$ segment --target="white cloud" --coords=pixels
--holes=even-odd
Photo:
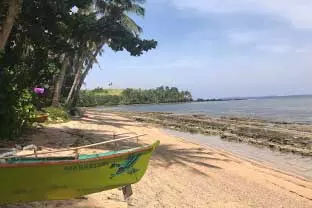
[[[236,44],[249,44],[254,42],[257,41],[259,36],[263,36],[262,32],[248,31],[244,32],[240,31],[229,31],[227,34],[228,38],[229,38],[231,43]]]
[[[269,13],[273,15],[279,16],[289,21],[294,26],[300,28],[312,28],[312,0],[190,0],[168,0],[175,5],[178,9],[194,9],[203,12],[227,13],[244,12],[264,12]]]
[[[248,46],[256,50],[268,53],[298,53],[311,52],[312,46],[311,41],[305,41],[301,42],[300,38],[295,35],[291,34],[286,34],[288,33],[284,31],[274,30],[250,30],[246,31],[234,30],[230,30],[226,32],[230,44],[235,47]]]
[[[292,47],[288,45],[281,45],[275,44],[277,45],[264,45],[256,46],[256,48],[265,52],[281,53],[285,53],[291,51],[292,49]]]

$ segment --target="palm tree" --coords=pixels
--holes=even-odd
[[[145,10],[142,5],[145,2],[142,0],[128,0],[128,2],[123,5],[120,5],[119,1],[112,1],[108,2],[101,0],[96,0],[93,10],[97,15],[98,20],[96,24],[95,28],[108,27],[102,24],[106,22],[100,21],[107,17],[107,15],[111,15],[117,11],[117,14],[121,16],[115,19],[117,20],[117,24],[121,25],[121,29],[129,32],[135,36],[139,36],[142,31],[141,27],[137,25],[135,21],[129,17],[129,14],[134,14],[143,17],[145,13]],[[105,35],[99,34],[96,39],[98,40],[93,42],[93,47],[89,48],[83,52],[85,52],[84,59],[80,69],[77,70],[70,92],[67,97],[65,104],[68,106],[75,105],[78,97],[79,92],[84,81],[87,75],[92,68],[94,63],[97,62],[97,56],[103,52],[102,48],[106,44],[111,45],[111,40]]]

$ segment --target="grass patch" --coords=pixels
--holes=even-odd
[[[70,117],[66,109],[59,107],[46,107],[48,108],[43,108],[43,112],[48,114],[48,118],[47,122],[65,122],[70,120]]]
[[[107,89],[97,88],[93,90],[88,91],[94,93],[94,95],[100,95],[104,96],[106,95],[117,96],[121,96],[121,95],[123,91],[123,89]]]

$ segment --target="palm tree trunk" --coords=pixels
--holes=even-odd
[[[4,4],[8,5],[8,12],[6,17],[3,23],[0,27],[0,49],[4,49],[10,34],[16,18],[19,12],[20,7],[22,3],[22,0],[6,0],[2,3],[2,7]]]
[[[82,74],[80,70],[77,71],[74,82],[72,86],[69,94],[66,101],[66,105],[71,107],[76,106],[79,94],[79,92],[86,77],[89,72],[90,71],[97,56],[100,52],[104,44],[100,44],[93,55],[93,59],[89,61],[89,62],[85,70]]]
[[[72,108],[73,107],[77,105],[77,103],[78,99],[80,90],[85,79],[89,71],[91,70],[92,66],[91,64],[91,67],[88,67],[81,76],[81,77],[78,83],[75,91],[72,97],[72,100],[70,104]]]
[[[69,58],[65,55],[63,60],[61,70],[59,74],[55,84],[53,97],[52,100],[52,106],[57,107],[61,106],[60,105],[60,101],[61,93],[64,81],[66,75],[67,67],[69,62]]]
[[[79,84],[79,82],[81,78],[81,67],[77,67],[77,71],[75,76],[74,81],[71,88],[69,93],[65,102],[65,105],[69,106],[72,99],[72,97],[75,91],[77,91],[77,88]]]

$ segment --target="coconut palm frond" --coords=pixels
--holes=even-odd
[[[132,5],[127,8],[127,12],[136,14],[137,15],[143,17],[145,16],[145,11],[144,7],[140,6],[142,5],[136,4],[130,4]]]
[[[122,22],[121,22],[123,26],[124,27],[129,31],[130,31],[137,35],[141,33],[142,32],[142,28],[138,25],[137,25],[135,21],[128,16],[126,15],[125,14],[122,18]]]
[[[133,3],[143,4],[146,3],[146,0],[132,0],[132,4]]]

